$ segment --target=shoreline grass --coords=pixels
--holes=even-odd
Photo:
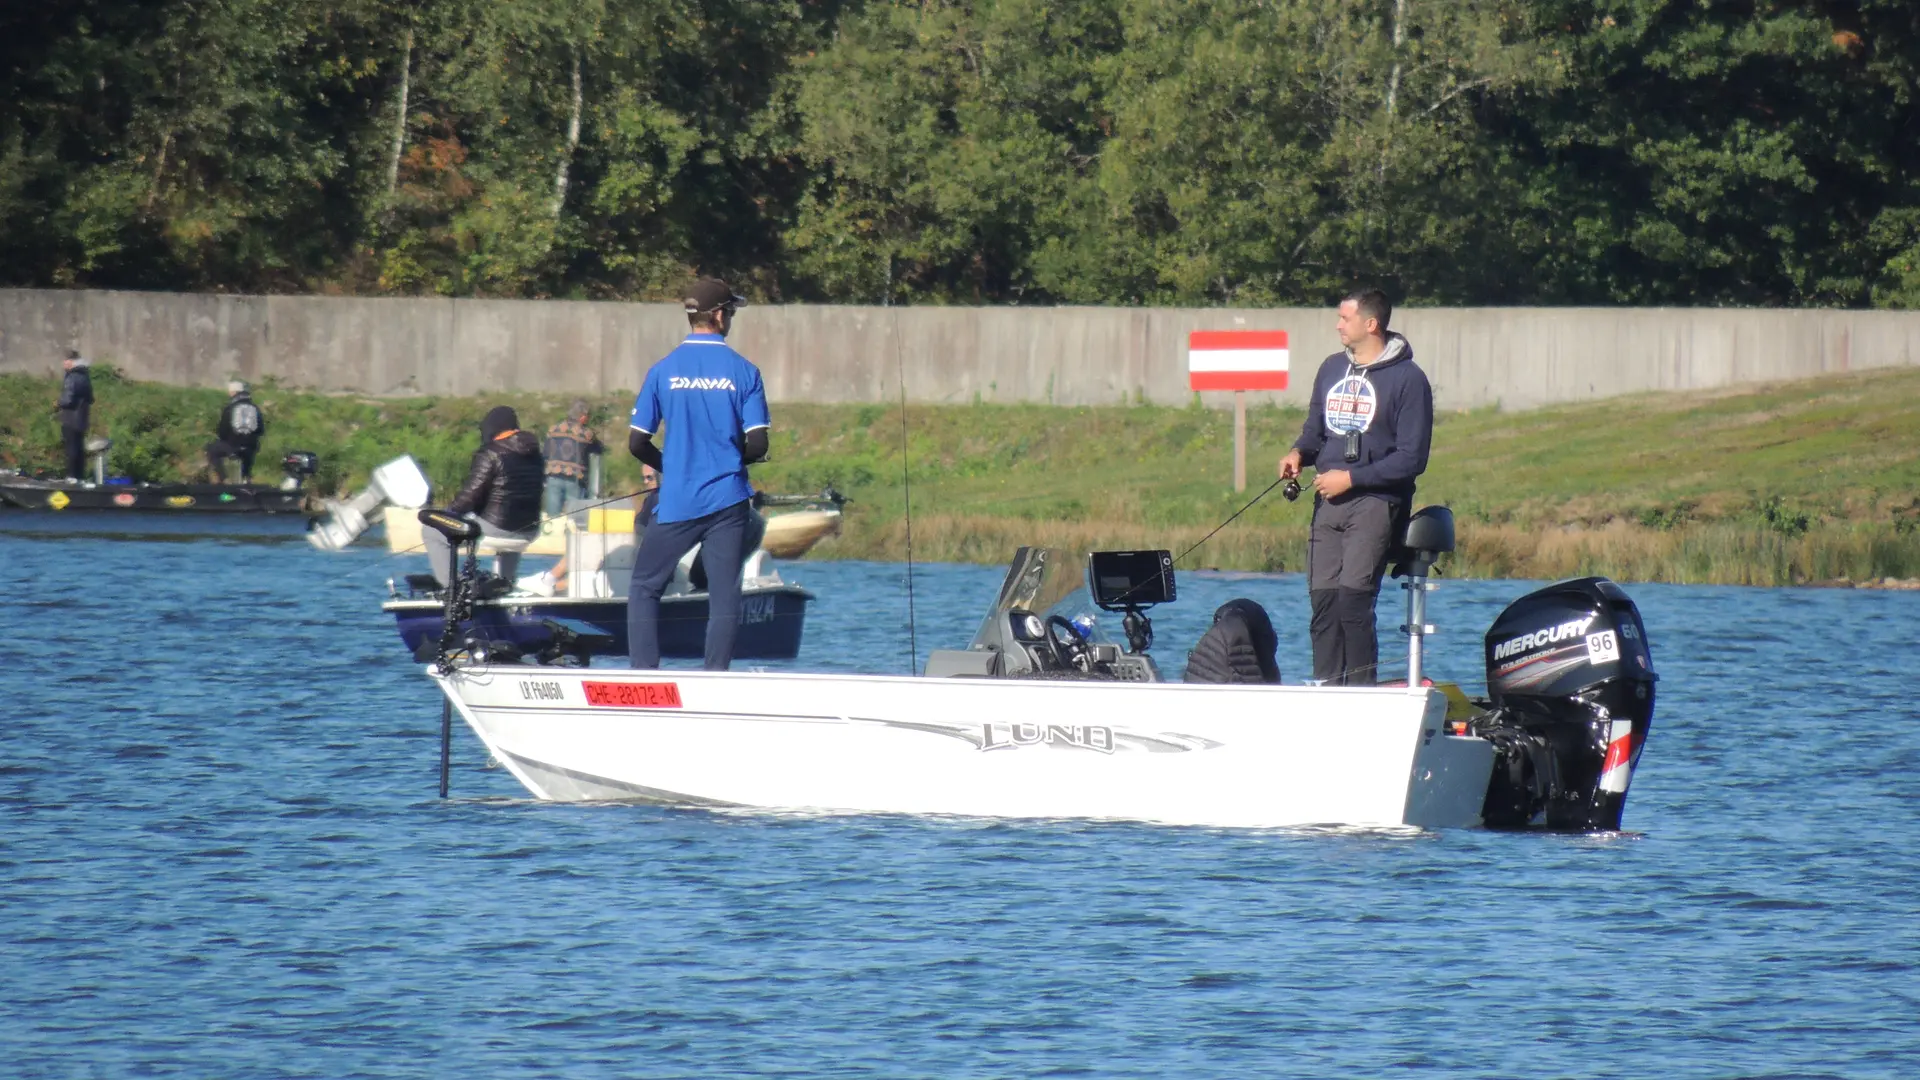
[[[1774,585],[1920,578],[1920,369],[1904,368],[1714,392],[1645,395],[1510,414],[1492,408],[1437,416],[1432,466],[1421,482],[1420,502],[1450,504],[1460,521],[1460,551],[1446,567],[1459,576],[1549,578],[1600,572],[1622,580]],[[1231,415],[1197,407],[910,406],[905,421],[916,559],[1000,564],[1018,543],[1187,549],[1270,482],[1272,465],[1299,430],[1302,412],[1265,406],[1249,413],[1249,492],[1230,489]],[[512,404],[536,431],[557,419],[571,395],[511,393],[469,399],[328,395],[267,384],[254,389],[270,424],[259,473],[288,449],[311,449],[321,456],[321,490],[355,490],[372,467],[401,453],[414,454],[442,494],[458,485],[476,441],[477,420],[492,404]],[[824,543],[812,557],[898,559],[906,553],[901,414],[899,406],[774,404],[773,459],[753,470],[756,486],[769,491],[814,491],[831,482],[852,498],[844,536]],[[110,469],[142,480],[180,479],[198,468],[224,393],[123,380],[103,364],[96,374],[95,431],[114,438]],[[1205,544],[1183,566],[1298,571],[1303,561],[1309,504],[1285,504],[1276,491]],[[52,377],[0,375],[0,468],[55,468],[60,444],[50,408],[59,383]],[[608,454],[608,491],[632,490],[639,468],[622,449],[630,393],[590,396]]]

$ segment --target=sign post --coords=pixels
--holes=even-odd
[[[1234,391],[1234,438],[1233,475],[1234,491],[1243,492],[1246,487],[1246,417],[1245,396],[1243,391]]]
[[[1246,428],[1245,391],[1284,390],[1288,384],[1289,349],[1287,331],[1191,331],[1189,337],[1188,360],[1190,389],[1194,391],[1234,391],[1234,422],[1233,482],[1236,491],[1246,490]]]

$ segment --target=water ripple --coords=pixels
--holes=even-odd
[[[362,549],[325,557],[297,544],[144,544],[0,536],[0,586],[16,597],[10,665],[8,725],[0,758],[0,1032],[10,1075],[307,1077],[1118,1076],[1220,1077],[1294,1075],[1906,1077],[1920,1056],[1920,850],[1920,720],[1898,662],[1920,636],[1920,594],[1637,586],[1661,667],[1660,710],[1622,834],[1594,837],[1319,830],[1244,832],[1100,824],[745,813],[536,803],[462,735],[448,802],[436,800],[438,703],[377,609],[382,556]],[[786,571],[820,593],[800,661],[766,668],[903,669],[904,573],[892,564],[801,564]],[[1170,669],[1227,597],[1250,595],[1274,611],[1286,673],[1307,669],[1305,588],[1297,577],[1191,575],[1155,625]],[[1477,682],[1481,629],[1522,584],[1449,581],[1434,599],[1434,668]],[[916,567],[922,644],[964,642],[1000,575],[987,567]],[[1807,626],[1847,626],[1849,647],[1808,658]],[[46,600],[48,581],[72,582],[72,594]]]

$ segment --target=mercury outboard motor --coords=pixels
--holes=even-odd
[[[1636,606],[1620,587],[1602,576],[1558,582],[1514,601],[1496,620],[1486,636],[1487,679],[1493,710],[1473,727],[1496,746],[1496,762],[1482,818],[1490,828],[1518,828],[1540,824],[1559,831],[1607,831],[1619,829],[1631,775],[1651,726],[1656,678],[1644,627]]]

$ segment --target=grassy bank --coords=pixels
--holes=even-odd
[[[1439,416],[1432,468],[1421,483],[1421,500],[1451,504],[1461,520],[1462,549],[1452,568],[1464,575],[1550,577],[1594,571],[1629,580],[1771,584],[1920,577],[1920,370],[1902,369],[1730,392],[1642,396],[1514,414],[1488,409]],[[1250,492],[1230,490],[1231,415],[1195,407],[915,406],[903,418],[899,407],[775,405],[774,460],[754,470],[762,489],[804,492],[832,483],[853,497],[847,534],[818,552],[827,557],[898,558],[906,548],[902,437],[910,464],[914,554],[928,560],[1000,562],[1018,542],[1187,548],[1264,486],[1303,419],[1297,410],[1258,408],[1249,416]],[[484,408],[503,401],[541,427],[558,417],[564,397],[509,393],[481,399],[377,399],[304,393],[267,385],[255,390],[271,424],[265,454],[308,448],[321,454],[323,488],[353,488],[376,463],[412,452],[443,493],[460,482]],[[144,479],[179,478],[196,467],[224,394],[118,380],[105,369],[96,374],[96,429],[114,437],[113,471]],[[1283,502],[1276,492],[1203,546],[1185,565],[1243,569],[1300,569],[1310,506]],[[0,377],[0,465],[30,470],[57,466],[53,378]],[[596,419],[610,440],[623,440],[629,395],[595,398]],[[614,490],[636,483],[638,465],[619,452],[608,457]]]

